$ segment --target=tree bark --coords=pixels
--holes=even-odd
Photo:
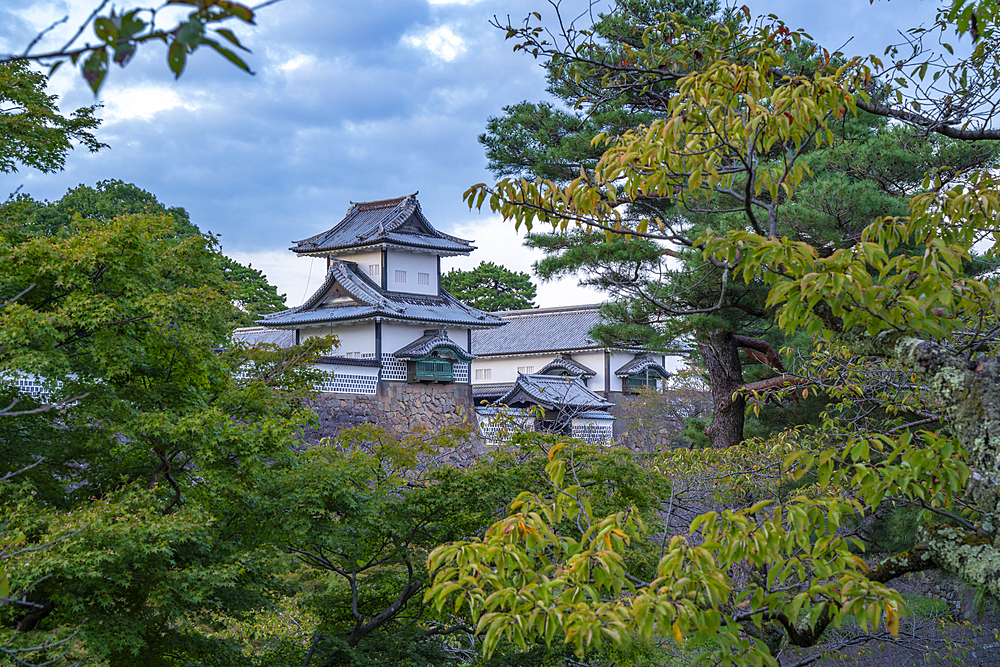
[[[714,449],[722,449],[738,445],[744,440],[743,434],[745,418],[745,400],[742,395],[735,395],[744,385],[741,362],[739,356],[739,345],[735,336],[729,331],[717,330],[710,333],[705,341],[698,344],[708,372],[714,409],[711,423],[705,429],[705,433]]]

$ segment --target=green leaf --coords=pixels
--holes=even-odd
[[[207,44],[217,52],[221,54],[231,62],[252,75],[253,73],[245,62],[237,55],[232,51],[220,45],[215,41],[205,38],[202,43]]]
[[[100,88],[107,73],[108,63],[108,57],[105,49],[101,48],[92,52],[85,62],[82,68],[82,74],[96,95]]]
[[[171,71],[175,73],[175,78],[179,78],[183,71],[186,63],[187,54],[187,50],[184,44],[175,40],[169,47],[167,60]]]
[[[203,40],[205,29],[204,24],[200,19],[193,18],[188,21],[181,24],[175,35],[175,39],[174,44],[180,44],[186,47],[189,52],[194,50]]]
[[[215,31],[238,48],[249,53],[251,51],[242,45],[233,31],[227,28],[219,28]]]
[[[226,0],[215,0],[214,4],[222,9],[227,13],[240,19],[249,24],[254,24],[254,12],[248,7],[240,3],[233,2]]]
[[[98,38],[110,45],[114,43],[118,38],[118,28],[112,20],[108,18],[102,17],[96,19],[94,23],[94,31]]]

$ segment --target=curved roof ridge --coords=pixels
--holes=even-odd
[[[565,354],[559,354],[555,359],[544,366],[536,373],[545,375],[548,370],[560,368],[569,371],[574,372],[583,377],[591,377],[596,376],[596,372],[585,365],[578,362]]]
[[[614,405],[586,387],[582,380],[577,377],[543,375],[539,374],[520,374],[513,387],[496,401],[510,406],[521,393],[531,401],[548,409],[577,408],[607,408]]]
[[[665,379],[670,377],[671,375],[659,362],[655,360],[651,354],[648,353],[644,354],[638,354],[631,360],[626,363],[613,373],[618,377],[626,377],[650,370],[655,372],[660,375]]]
[[[440,295],[384,291],[354,262],[330,257],[330,267],[323,283],[306,302],[299,306],[261,317],[257,322],[270,327],[330,321],[343,321],[378,316],[404,320],[443,324],[454,324],[476,328],[498,327],[504,325],[504,321],[495,315],[470,307],[443,290]],[[323,307],[322,300],[335,281],[339,283],[345,293],[357,302]]]
[[[360,210],[368,210],[380,208],[390,208],[410,198],[415,198],[419,191],[408,195],[378,200],[373,200],[361,202],[350,201],[351,208],[357,208]]]
[[[498,315],[505,318],[510,317],[523,317],[538,316],[571,312],[585,312],[599,309],[603,304],[598,303],[594,304],[589,304],[526,309],[506,311],[498,311]]]
[[[302,254],[324,253],[347,250],[382,243],[441,251],[446,254],[467,254],[475,249],[471,242],[445,233],[435,228],[423,213],[419,202],[414,193],[400,197],[364,202],[353,202],[342,220],[328,230],[299,241],[294,241],[293,251]],[[408,230],[404,227],[412,219],[417,226],[418,230]]]
[[[461,362],[469,362],[476,356],[465,350],[448,336],[444,329],[436,329],[434,330],[425,330],[425,335],[409,343],[394,352],[393,356],[397,358],[415,358],[425,356],[437,348],[444,347],[453,351]]]
[[[374,305],[378,298],[378,293],[371,294],[378,289],[360,270],[352,270],[357,268],[357,263],[331,258],[331,261],[324,282],[304,303],[285,312],[300,312],[312,309],[320,302],[327,291],[332,287],[333,283],[339,283],[348,295],[357,301],[365,305]],[[362,279],[359,283],[358,278]]]

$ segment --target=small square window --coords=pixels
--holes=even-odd
[[[381,273],[381,268],[380,264],[370,264],[368,267],[368,272],[370,277],[380,277]]]
[[[429,273],[418,273],[418,285],[429,285]]]
[[[406,271],[395,270],[395,283],[406,283]]]

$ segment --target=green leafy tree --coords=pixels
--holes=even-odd
[[[313,448],[288,462],[287,473],[269,472],[259,480],[262,496],[268,499],[258,516],[279,525],[292,552],[303,561],[293,576],[302,588],[292,598],[304,623],[312,628],[312,637],[297,647],[295,666],[337,665],[459,664],[458,656],[445,650],[448,645],[475,645],[474,629],[464,614],[436,612],[422,600],[431,575],[424,562],[428,552],[442,542],[482,532],[525,487],[544,493],[553,492],[542,473],[547,462],[545,448],[556,440],[536,434],[522,436],[514,449],[477,462],[467,469],[430,465],[440,446],[453,445],[462,432],[435,434],[419,432],[400,437],[372,425],[343,431],[335,441]],[[568,472],[595,491],[595,507],[605,512],[635,506],[653,522],[660,498],[669,492],[664,478],[631,455],[576,443],[564,445],[572,450],[573,463]],[[649,567],[655,558],[652,543],[646,551],[632,553],[631,562]],[[545,664],[542,654],[511,656],[520,665]],[[557,527],[561,534],[574,535],[580,529],[571,521]],[[320,516],[336,520],[317,521]]]
[[[188,212],[182,207],[166,207],[152,194],[134,185],[117,180],[104,180],[92,187],[81,185],[68,191],[63,197],[53,203],[40,203],[23,194],[7,205],[8,216],[17,217],[23,230],[32,233],[46,235],[65,233],[76,215],[87,219],[109,221],[119,216],[152,213],[160,213],[170,215],[176,223],[174,237],[181,239],[200,234],[199,228],[191,222]],[[215,261],[230,291],[230,297],[234,306],[229,325],[229,329],[239,326],[249,326],[261,315],[285,309],[285,299],[261,271],[250,266],[244,266],[220,253],[214,253]]]
[[[547,498],[529,494],[482,537],[439,547],[428,560],[439,571],[427,598],[442,606],[456,600],[477,618],[487,651],[504,639],[520,644],[569,640],[579,653],[607,641],[620,645],[669,634],[677,644],[700,649],[718,664],[774,665],[788,648],[818,646],[837,628],[897,636],[905,604],[890,582],[907,573],[940,568],[975,586],[985,596],[1000,596],[1000,508],[996,332],[999,305],[994,277],[980,272],[970,250],[979,242],[995,257],[1000,184],[992,170],[992,146],[930,142],[929,154],[943,150],[958,167],[914,155],[930,172],[916,183],[907,164],[880,170],[888,183],[895,180],[906,209],[898,214],[876,212],[845,246],[791,225],[786,213],[821,201],[811,157],[848,174],[858,158],[839,144],[837,127],[864,109],[906,120],[912,127],[888,131],[875,139],[938,134],[964,143],[998,138],[990,105],[955,109],[943,92],[934,105],[914,104],[908,117],[901,104],[928,93],[932,79],[959,96],[996,100],[991,54],[980,38],[970,59],[951,65],[916,50],[923,60],[899,78],[877,58],[845,60],[834,54],[814,70],[788,72],[784,49],[804,39],[779,23],[727,22],[710,26],[683,44],[693,59],[673,60],[663,45],[688,30],[668,18],[645,32],[641,67],[605,77],[607,86],[626,76],[671,77],[676,87],[664,117],[605,141],[599,163],[568,184],[510,179],[469,193],[471,203],[486,201],[516,223],[553,222],[563,228],[577,222],[610,235],[655,240],[692,229],[651,211],[643,217],[623,205],[667,197],[689,211],[719,216],[719,227],[694,227],[689,253],[714,269],[722,286],[762,285],[763,303],[785,335],[809,334],[815,344],[813,366],[761,389],[751,406],[799,392],[827,391],[839,403],[806,428],[720,451],[676,452],[663,464],[675,472],[732,479],[744,497],[735,509],[706,513],[668,540],[653,579],[636,578],[624,562],[633,544],[650,533],[633,514],[584,514],[592,530],[576,540],[554,538],[550,526],[575,509],[587,491],[563,476],[560,452],[553,449],[547,473],[564,492]],[[855,526],[894,504],[919,509],[915,540],[887,557],[863,557]],[[858,380],[881,376],[884,386],[896,381],[877,419],[857,419],[851,410],[865,394]],[[997,21],[995,6],[979,2],[972,24],[986,34]],[[574,53],[582,77],[594,63]],[[531,27],[519,35],[536,45]],[[678,63],[701,63],[682,71]]]
[[[724,125],[696,102],[690,108],[704,117],[700,149],[712,151],[727,178],[708,183],[684,161],[695,149],[675,148],[670,156],[621,154],[625,166],[611,175],[606,145],[668,124],[678,99],[686,97],[677,82],[694,78],[715,53],[738,62],[756,57],[745,16],[724,11],[706,28],[713,6],[672,7],[688,11],[660,23],[668,3],[621,3],[587,30],[567,29],[560,44],[541,39],[532,26],[506,28],[521,49],[547,56],[551,93],[580,111],[576,125],[567,120],[559,132],[536,132],[534,123],[548,123],[549,111],[526,103],[491,121],[483,138],[493,171],[505,177],[493,189],[478,185],[466,194],[470,205],[489,205],[531,231],[526,243],[547,253],[534,269],[544,279],[581,276],[581,282],[607,292],[614,300],[604,308],[604,323],[592,333],[606,342],[641,340],[653,348],[668,349],[681,335],[694,338],[713,393],[714,411],[705,432],[714,447],[733,446],[748,436],[808,420],[823,403],[822,396],[801,400],[792,406],[759,408],[747,433],[744,396],[797,380],[776,351],[785,346],[808,348],[808,337],[784,334],[774,326],[764,282],[735,283],[724,265],[705,261],[693,242],[703,229],[748,229],[814,243],[826,252],[855,243],[861,230],[876,216],[904,214],[908,199],[927,171],[950,167],[950,173],[991,163],[998,153],[995,144],[977,145],[904,127],[891,127],[880,115],[845,113],[847,105],[830,110],[836,120],[823,125],[822,132],[776,137],[764,128],[752,135],[743,128],[756,127],[762,109],[776,121],[795,112],[739,104]],[[759,37],[781,65],[764,90],[741,82],[749,95],[766,97],[785,89],[781,72],[798,72],[801,80],[836,81],[846,63],[777,24],[765,27]],[[600,194],[607,215],[591,216],[592,203],[575,199]],[[552,223],[552,233],[537,230],[534,222]],[[560,193],[558,202],[546,200],[549,191]],[[624,182],[643,183],[634,189],[622,188]],[[657,172],[657,159],[670,164]]]
[[[98,105],[78,109],[69,117],[61,115],[56,105],[57,97],[46,93],[46,76],[32,71],[24,62],[0,63],[0,173],[9,173],[17,170],[17,164],[36,168],[44,172],[59,171],[64,167],[66,153],[73,148],[73,142],[79,142],[93,152],[106,147],[91,134],[101,123],[94,115]]]
[[[55,209],[41,222],[29,214],[42,208],[22,196],[0,206],[0,450],[0,655],[19,665],[90,664],[247,664],[242,646],[210,631],[220,618],[240,618],[266,607],[286,562],[252,520],[252,490],[242,484],[245,475],[286,455],[308,417],[300,402],[317,379],[308,362],[334,343],[320,340],[294,350],[248,350],[227,343],[225,321],[232,307],[212,239],[199,235],[177,208],[166,215],[160,205],[129,208],[148,194],[118,183],[101,193],[77,191],[73,207],[97,206],[88,220]],[[135,12],[96,18],[95,29],[104,44],[71,49],[82,30],[60,52],[36,56],[27,52],[0,61],[0,171],[13,171],[18,163],[49,171],[61,169],[73,139],[96,151],[94,106],[63,118],[44,91],[44,78],[27,69],[24,60],[73,61],[87,55],[82,72],[96,92],[103,81],[110,47],[123,67],[141,41],[158,38],[170,44],[170,66],[179,76],[188,52],[203,43],[204,25],[233,16],[252,21],[252,12],[235,2],[205,2],[173,32],[144,34]],[[129,190],[119,201],[107,203],[109,190]],[[24,391],[23,382],[43,385],[42,393]],[[245,68],[227,49],[208,44]]]
[[[536,288],[529,275],[523,272],[515,272],[490,262],[482,262],[479,266],[469,271],[454,269],[441,276],[441,287],[466,304],[478,309],[490,312],[535,308],[533,301],[536,296]]]
[[[4,524],[14,526],[25,550],[6,573],[11,587],[31,608],[3,607],[4,641],[14,648],[35,646],[50,633],[80,628],[73,657],[88,664],[129,665],[139,658],[153,665],[173,665],[193,660],[242,665],[239,646],[208,633],[202,624],[266,607],[285,561],[253,518],[253,494],[244,481],[289,453],[303,424],[312,418],[300,402],[318,379],[307,363],[332,345],[320,339],[306,348],[249,350],[228,344],[225,331],[231,305],[210,239],[196,234],[178,240],[178,226],[170,216],[149,213],[95,221],[75,219],[66,233],[49,236],[29,234],[7,216],[0,231],[0,296],[7,304],[0,314],[0,362],[2,403],[15,406],[0,421],[3,474],[25,469],[2,487]],[[31,377],[43,383],[47,394],[27,394],[11,381]]]

